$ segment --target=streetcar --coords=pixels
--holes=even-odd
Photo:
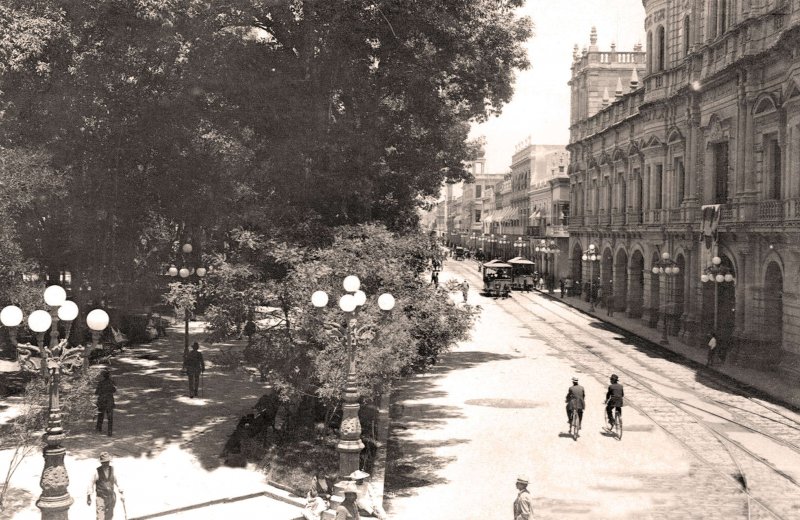
[[[515,257],[506,262],[512,266],[512,278],[511,285],[512,289],[530,291],[535,285],[534,271],[535,263],[522,257]]]
[[[495,260],[482,264],[482,271],[484,286],[484,294],[490,296],[501,296],[505,297],[509,295],[511,289],[512,275],[512,265]]]
[[[460,261],[464,260],[465,253],[465,249],[461,246],[457,246],[454,251],[454,255],[455,259]]]

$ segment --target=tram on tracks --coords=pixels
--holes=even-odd
[[[511,285],[512,289],[530,291],[535,285],[535,264],[534,262],[523,257],[515,257],[506,262],[512,266],[512,276]]]
[[[511,290],[512,274],[512,265],[495,260],[482,264],[481,268],[484,285],[484,294],[490,296],[508,296]]]

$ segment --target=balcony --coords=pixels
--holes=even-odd
[[[616,226],[618,226],[625,225],[626,221],[626,214],[618,211],[615,211],[612,215],[612,224]]]
[[[782,202],[778,200],[771,200],[767,201],[759,202],[757,217],[759,221],[779,221],[783,220],[784,214],[784,207]]]
[[[569,236],[568,225],[548,225],[546,231],[546,237],[563,238],[568,238]],[[575,219],[573,216],[573,222]]]
[[[630,208],[626,214],[626,221],[628,225],[639,224],[643,223],[643,212],[639,209],[634,209]]]
[[[601,210],[601,214],[598,217],[598,224],[602,226],[607,226],[611,224],[611,215],[610,215],[606,213]]]
[[[570,220],[569,225],[572,227],[579,227],[584,225],[584,216],[582,215],[574,215],[569,218],[571,219]]]
[[[596,227],[598,222],[597,216],[595,215],[586,215],[585,218],[585,225],[587,226]]]

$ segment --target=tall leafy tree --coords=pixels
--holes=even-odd
[[[58,257],[42,255],[44,265],[62,261],[77,280],[123,296],[160,270],[177,240],[205,241],[206,252],[222,245],[227,231],[239,225],[260,230],[281,228],[291,233],[304,228],[380,220],[397,229],[414,226],[418,201],[437,192],[442,182],[467,178],[461,164],[474,151],[466,141],[468,123],[498,112],[511,95],[514,70],[528,66],[521,43],[530,36],[530,22],[514,15],[522,0],[232,0],[224,3],[195,0],[98,0],[90,3],[59,0],[7,0],[0,8],[0,145],[10,148],[32,146],[46,150],[54,167],[66,177],[63,198],[47,201],[48,214],[40,236],[45,251],[59,250]]]

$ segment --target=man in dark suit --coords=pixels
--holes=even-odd
[[[116,388],[110,377],[109,371],[105,369],[102,374],[95,391],[97,398],[96,405],[98,410],[97,415],[96,430],[101,433],[104,420],[107,416],[108,425],[107,436],[113,436],[113,410],[115,406],[114,393],[116,392]]]
[[[199,350],[199,344],[195,341],[192,346],[192,350],[187,354],[185,362],[189,383],[189,396],[194,397],[198,395],[199,383],[202,372],[205,370],[205,365],[203,357]]]
[[[579,385],[577,377],[572,377],[572,385],[568,390],[566,397],[568,421],[568,424],[571,424],[573,411],[577,411],[581,422],[582,423],[583,412],[585,407],[585,391],[583,387]]]
[[[618,376],[613,373],[610,379],[611,383],[608,388],[605,401],[606,405],[606,413],[610,426],[613,430],[614,424],[614,409],[618,410],[621,417],[621,409],[623,405],[624,391],[622,385],[618,383]]]

